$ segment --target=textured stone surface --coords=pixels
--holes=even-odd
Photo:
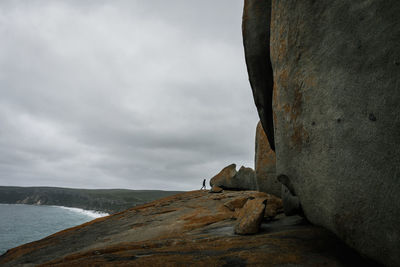
[[[262,218],[263,220],[267,199],[268,198],[257,198],[253,199],[249,199],[240,211],[237,219],[238,221],[235,227],[235,234],[254,234],[258,232],[261,224]]]
[[[232,179],[233,186],[232,189],[251,190],[257,190],[257,184],[255,176],[255,173],[253,169],[242,166],[241,167],[234,177]]]
[[[302,212],[300,201],[298,197],[292,194],[290,190],[284,185],[283,184],[281,189],[282,191],[281,195],[282,195],[284,213],[288,216],[297,215],[303,215],[303,210]]]
[[[237,173],[236,168],[236,164],[230,164],[224,168],[216,175],[210,179],[210,186],[220,186],[224,184],[227,184],[227,181],[231,180],[235,175]]]
[[[220,187],[215,185],[213,186],[212,187],[209,192],[212,193],[219,193],[223,192],[223,189]]]
[[[281,198],[276,197],[273,195],[268,195],[267,198],[267,202],[264,216],[270,219],[274,218],[277,215],[283,212],[283,203]]]
[[[274,74],[274,100],[273,98],[277,174],[285,174],[291,182],[293,196],[297,196],[305,215],[311,222],[328,228],[361,253],[390,266],[400,266],[400,169],[400,89],[400,15],[400,2],[396,0],[347,1],[343,0],[323,1],[300,0],[286,1],[272,0],[270,38],[271,58]],[[253,19],[268,27],[268,16],[267,11],[261,19],[259,14],[254,14]],[[255,102],[264,101],[263,94],[255,94]],[[270,116],[260,113],[261,121],[269,120]],[[264,39],[262,45],[268,46],[268,39]],[[269,95],[269,87],[264,92]],[[266,56],[259,54],[264,61]],[[270,1],[251,1],[266,3]]]
[[[259,194],[254,195],[254,194],[250,196],[250,199],[254,199],[255,197],[260,198],[266,198],[267,200],[264,216],[267,219],[272,219],[278,214],[282,213],[283,211],[283,204],[282,199],[279,198],[273,195],[264,193],[262,192],[257,193]],[[224,205],[232,211],[235,211],[234,217],[237,218],[239,217],[241,213],[241,209],[245,204],[249,198],[248,196],[241,196],[227,201]]]
[[[235,209],[238,209],[243,207],[244,206],[248,199],[247,197],[237,197],[237,198],[227,201],[227,202],[223,204],[232,211],[235,211]]]
[[[255,148],[255,175],[257,183],[257,190],[271,194],[280,197],[281,195],[281,183],[277,180],[276,175],[276,159],[275,152],[271,148],[268,140],[264,130],[260,122],[259,122],[256,129]]]
[[[237,172],[236,169],[236,164],[231,164],[223,169],[216,175],[210,179],[210,186],[218,186],[224,189],[243,190],[257,190],[257,185],[255,177],[255,173],[253,169],[242,166]]]
[[[270,38],[270,23],[271,1],[249,0],[245,0],[243,15],[242,29],[246,63],[250,82],[255,102],[261,122],[268,135],[268,139],[272,149],[275,150],[274,143],[274,131],[272,105],[273,87],[273,73],[270,58],[269,40]]]
[[[219,195],[220,199],[214,199],[215,194],[209,194],[205,191],[193,191],[166,198],[78,226],[60,232],[40,240],[10,250],[0,257],[0,267],[35,266],[81,266],[250,266],[372,266],[372,262],[366,262],[329,232],[319,227],[306,224],[294,216],[290,217],[281,216],[277,219],[261,225],[261,231],[256,235],[234,235],[233,230],[236,222],[233,218],[234,212],[225,207],[224,203],[230,199],[241,197],[248,198],[258,198],[266,195],[252,191],[225,191]]]

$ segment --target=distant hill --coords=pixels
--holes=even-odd
[[[111,189],[79,189],[48,187],[16,187],[0,186],[0,203],[5,204],[25,204],[48,205],[53,205],[79,208],[83,209],[100,211],[110,213],[114,213],[125,210],[134,206],[150,202],[154,200],[179,193],[180,191],[143,190]]]

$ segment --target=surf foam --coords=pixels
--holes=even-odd
[[[98,218],[108,216],[110,215],[107,213],[102,212],[93,210],[86,210],[78,208],[69,207],[61,206],[55,206],[57,207],[65,209],[78,213],[83,214],[90,217],[94,218]]]

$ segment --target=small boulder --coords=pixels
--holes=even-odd
[[[268,198],[257,198],[248,200],[244,206],[240,211],[238,217],[238,221],[235,227],[235,233],[243,235],[248,234],[254,234],[258,232],[264,215],[267,199]]]
[[[212,186],[211,191],[210,189],[209,193],[220,193],[224,190],[220,187],[218,186],[213,185],[215,186]]]
[[[238,209],[243,207],[247,201],[249,199],[246,197],[237,197],[224,203],[224,207],[225,206],[231,210],[231,211],[235,211],[235,209]]]

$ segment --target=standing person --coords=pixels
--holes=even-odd
[[[203,180],[203,185],[200,190],[204,189],[202,188],[206,189],[206,179]]]

